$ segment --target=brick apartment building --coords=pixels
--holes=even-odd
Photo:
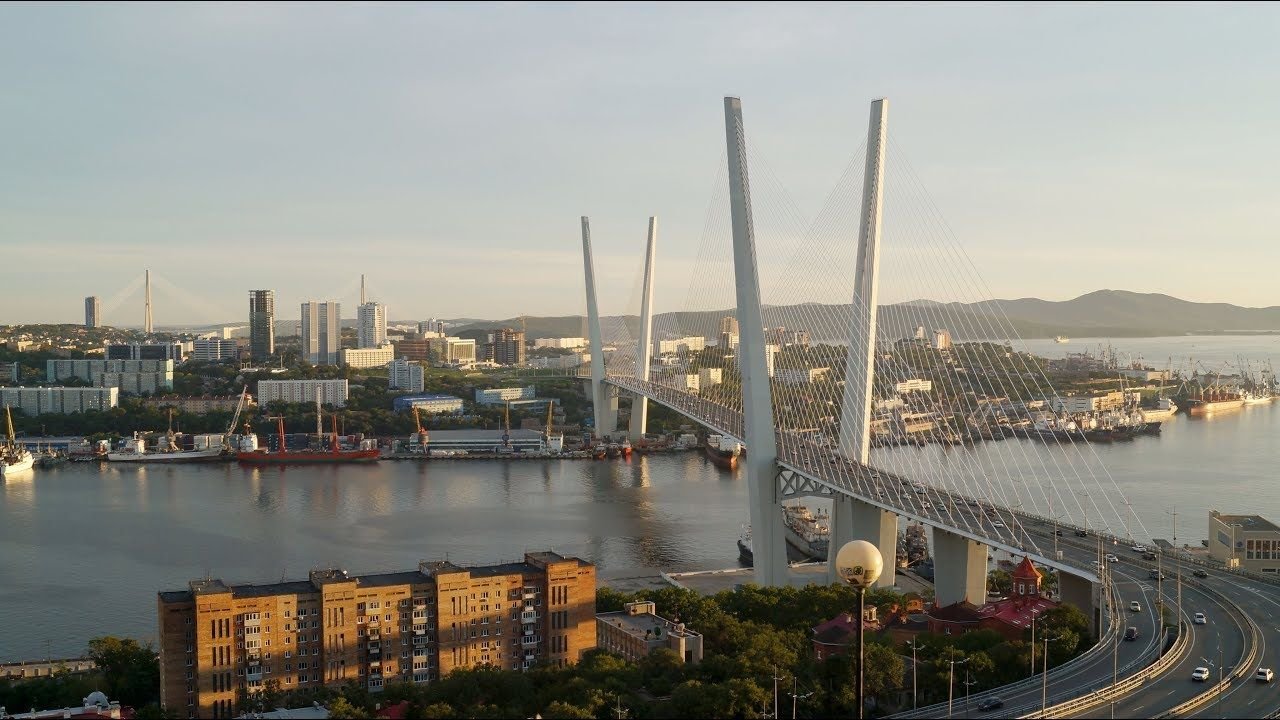
[[[162,705],[191,717],[234,718],[237,691],[258,692],[272,679],[284,690],[340,685],[354,679],[374,692],[393,682],[426,682],[441,678],[455,669],[489,664],[511,670],[526,669],[536,663],[571,664],[596,645],[595,567],[584,561],[550,552],[526,553],[522,562],[467,568],[447,562],[422,562],[417,571],[353,576],[342,570],[316,570],[307,580],[260,585],[231,585],[216,579],[192,580],[187,590],[158,593]]]

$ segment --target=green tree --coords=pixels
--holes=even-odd
[[[360,720],[372,718],[373,716],[363,709],[355,706],[342,696],[332,701],[328,706],[329,714],[331,718],[337,718],[355,720]]]
[[[159,690],[160,680],[158,658],[150,644],[142,645],[132,638],[123,639],[109,636],[92,638],[88,645],[88,657],[94,661],[102,676],[108,696],[130,706],[139,707],[159,702]]]
[[[540,713],[541,717],[550,720],[558,720],[563,719],[568,720],[585,719],[583,720],[594,718],[594,714],[587,710],[571,704],[563,702],[557,700],[552,702]]]

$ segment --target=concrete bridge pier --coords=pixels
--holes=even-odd
[[[986,592],[988,549],[985,545],[960,535],[936,528],[933,532],[933,541],[935,600],[936,606],[943,607],[965,601],[978,605],[986,601]]]
[[[837,494],[833,496],[831,513],[828,558],[828,582],[833,583],[841,582],[835,564],[835,555],[843,545],[853,540],[866,540],[880,549],[884,564],[884,570],[874,586],[884,588],[895,586],[898,515],[870,504],[847,496]]]
[[[1098,596],[1101,586],[1081,577],[1061,571],[1058,575],[1058,585],[1060,597],[1063,603],[1077,608],[1089,618],[1090,626],[1090,631],[1096,638],[1100,625]]]

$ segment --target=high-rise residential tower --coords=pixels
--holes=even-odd
[[[374,348],[379,347],[387,343],[387,306],[377,302],[367,302],[360,305],[358,309],[357,325],[358,343],[358,348]]]
[[[85,328],[96,328],[101,326],[101,306],[100,299],[96,296],[85,297]]]
[[[250,292],[250,346],[252,357],[256,359],[265,359],[274,354],[274,292],[270,290],[255,290]]]
[[[338,363],[341,346],[340,315],[340,303],[331,301],[327,302],[310,301],[301,304],[301,320],[300,331],[302,338],[301,351],[307,361],[314,365],[332,365]]]

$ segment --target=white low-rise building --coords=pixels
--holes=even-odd
[[[585,338],[579,337],[571,338],[539,338],[534,341],[534,348],[547,348],[570,349],[584,347],[587,345]]]
[[[521,400],[530,400],[536,398],[536,386],[526,386],[528,387],[475,389],[475,403],[482,405],[502,405],[508,401]]]
[[[918,378],[912,378],[895,384],[895,389],[898,393],[921,392],[930,392],[932,387],[932,381]]]
[[[342,349],[339,353],[341,364],[356,368],[363,368],[384,367],[396,358],[392,344],[386,344],[379,347],[355,348]]]
[[[817,368],[780,368],[776,370],[774,376],[780,383],[791,385],[813,384],[825,378],[830,371],[830,367],[821,367]]]
[[[659,340],[656,344],[656,350],[659,355],[670,353],[684,353],[700,351],[706,348],[706,338],[701,336],[688,336],[671,340]]]
[[[708,387],[723,383],[723,370],[720,368],[702,368],[698,373],[699,383],[700,387]]]
[[[189,359],[194,361],[213,362],[235,359],[238,355],[237,343],[233,339],[213,338],[204,338],[194,340],[192,351]]]

